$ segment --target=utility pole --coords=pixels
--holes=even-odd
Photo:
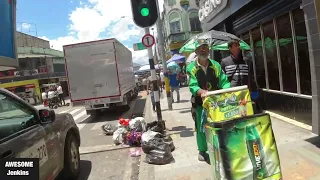
[[[160,96],[159,89],[158,80],[156,76],[156,73],[154,59],[152,48],[152,45],[151,47],[147,47],[148,54],[149,60],[150,70],[153,87],[153,94],[155,102],[156,107],[157,117],[158,121],[161,121],[162,119],[161,107],[160,102]],[[150,30],[149,28],[145,28],[145,35],[150,34]]]
[[[156,0],[158,11],[159,14],[158,15],[159,17],[156,24],[157,28],[157,34],[159,42],[158,46],[159,48],[159,55],[162,60],[163,70],[165,74],[167,71],[167,65],[165,59],[165,58],[164,39],[162,30],[162,25],[161,16],[159,8],[158,0]],[[170,91],[169,81],[168,77],[165,76],[165,88],[167,99],[168,104],[168,108],[171,112],[172,108],[173,110],[172,106],[171,89]]]
[[[131,4],[134,23],[145,30],[145,35],[142,39],[142,43],[147,47],[151,76],[153,87],[153,97],[154,97],[157,114],[157,118],[159,123],[164,123],[164,121],[162,121],[162,117],[160,101],[160,96],[159,89],[158,80],[156,76],[155,66],[153,53],[152,48],[155,42],[155,38],[150,34],[150,30],[149,28],[155,24],[158,19],[158,6],[156,1],[154,0],[131,0]]]

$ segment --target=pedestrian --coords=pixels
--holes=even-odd
[[[164,89],[165,87],[164,88],[165,84],[165,77],[162,69],[160,73],[161,83],[161,89]]]
[[[147,75],[144,75],[142,81],[143,90],[147,90],[148,92],[147,85]]]
[[[190,63],[187,67],[187,73],[189,77],[189,88],[192,95],[192,112],[196,112],[193,115],[196,127],[196,136],[199,153],[198,158],[199,161],[203,161],[207,160],[208,156],[207,152],[207,146],[205,133],[200,130],[201,122],[201,118],[203,109],[202,104],[207,92],[216,90],[230,88],[230,84],[227,77],[224,72],[223,72],[219,63],[213,60],[208,58],[209,54],[209,45],[206,40],[198,40],[195,44],[195,51],[197,55],[197,60]]]
[[[42,95],[42,100],[45,107],[47,104],[47,90],[48,89],[44,88],[41,95]]]
[[[227,57],[221,60],[221,67],[226,74],[231,85],[231,87],[235,87],[240,86],[247,85],[251,93],[252,92],[257,92],[258,88],[257,84],[255,80],[253,72],[252,59],[249,57],[243,57],[242,54],[240,47],[240,42],[237,40],[232,40],[228,42],[228,48],[230,52],[230,56]],[[257,112],[257,106],[254,105],[255,112]],[[256,97],[251,96],[254,98]]]
[[[154,98],[155,95],[153,89],[153,83],[151,75],[150,75],[147,80],[147,88],[149,91],[147,92],[151,91],[150,92],[151,99],[153,110],[155,113],[156,111],[155,96]],[[156,80],[158,88],[160,85],[160,78],[157,74],[156,76],[157,80]],[[160,91],[158,91],[159,95],[160,98]]]
[[[181,102],[180,101],[180,89],[179,85],[180,87],[179,77],[177,71],[174,72],[168,71],[167,75],[169,80],[169,82],[171,93],[172,102],[174,102],[173,93],[175,91],[177,95],[177,103]]]
[[[53,88],[51,87],[48,92],[47,95],[48,93],[48,99],[52,101],[53,101],[55,96],[55,92]]]
[[[61,84],[58,84],[57,90],[60,104],[62,105],[62,101],[64,106],[65,104],[64,95],[63,94],[63,90],[61,86]]]
[[[137,88],[139,85],[139,77],[136,73],[134,76],[135,77],[135,81]]]

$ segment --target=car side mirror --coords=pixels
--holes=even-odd
[[[40,121],[43,122],[48,123],[49,121],[49,123],[54,121],[55,119],[55,114],[54,110],[48,109],[41,109],[43,110],[39,110]]]

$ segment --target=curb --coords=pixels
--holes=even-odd
[[[126,145],[100,145],[98,146],[81,147],[80,146],[79,151],[80,155],[90,154],[93,153],[97,153],[101,152],[117,150],[122,149],[131,148],[130,146]]]
[[[142,152],[141,156],[140,157],[139,170],[139,174],[138,179],[141,180],[154,180],[154,167],[152,166],[148,166],[148,164],[143,161],[146,159],[146,154]],[[152,122],[153,119],[151,109],[151,100],[149,95],[147,98],[145,107],[144,112],[144,118],[146,122],[147,123]]]
[[[307,130],[310,131],[312,131],[312,126],[305,124],[293,119],[288,118],[284,116],[282,116],[278,114],[268,111],[266,111],[264,112],[270,114],[271,117],[288,123]]]

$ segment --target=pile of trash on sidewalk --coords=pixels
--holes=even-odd
[[[106,124],[102,126],[102,129],[106,135],[113,136],[113,140],[116,145],[125,144],[134,147],[143,147],[138,149],[130,149],[130,154],[133,158],[141,155],[141,149],[146,155],[146,162],[150,164],[154,164],[159,165],[168,164],[174,161],[174,159],[171,152],[175,150],[175,147],[172,140],[170,136],[164,135],[165,126],[163,121],[154,121],[150,123],[146,123],[143,117],[135,117],[131,119],[120,118],[117,126],[110,124]]]

